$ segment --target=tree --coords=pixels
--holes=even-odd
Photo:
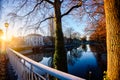
[[[64,33],[64,36],[71,39],[72,37],[72,33],[73,35],[74,29],[71,27],[67,27]]]
[[[80,41],[81,35],[79,32],[75,32],[71,35],[72,39],[79,39]]]
[[[49,32],[48,33],[49,36],[54,37],[55,36],[54,31],[54,23],[53,18],[51,19],[49,19],[48,28]]]
[[[106,44],[106,31],[105,18],[103,16],[98,22],[97,28],[95,30],[91,35],[90,38],[90,40],[92,40],[103,43],[105,46]]]
[[[81,38],[82,43],[83,42],[86,42],[87,41],[87,37],[85,36]]]
[[[119,80],[120,78],[120,8],[119,10],[120,6],[120,1],[118,0],[104,0],[104,5],[105,11],[106,21],[107,37],[107,50],[108,54],[106,55],[108,55],[107,60],[108,61],[107,64],[107,75],[110,80]]]
[[[90,5],[86,7],[88,7],[88,9],[85,8],[85,10],[84,8],[85,12],[89,15],[88,19],[89,17],[88,24],[85,30],[87,34],[88,33],[90,35],[90,39],[93,40],[100,39],[98,38],[104,37],[105,39],[106,35],[104,34],[106,30],[105,29],[105,22],[104,9],[103,5],[104,6],[103,0],[89,0],[92,2],[87,3]]]
[[[89,21],[88,19],[88,25],[85,30],[85,31],[89,36],[90,34],[89,40],[99,43],[99,45],[97,45],[100,49],[102,51],[106,52],[106,28],[105,19],[104,4],[103,0],[89,0],[92,2],[88,3],[92,5],[88,6],[88,9],[85,9],[85,12],[89,15],[90,19]]]
[[[74,8],[77,8],[81,6],[81,2],[80,2],[76,5],[69,9],[66,13],[62,14],[61,13],[61,3],[65,0],[59,1],[61,0],[55,0],[54,4],[55,18],[55,30],[56,28],[55,34],[56,32],[55,39],[55,49],[54,60],[54,64],[55,68],[60,70],[63,71],[67,72],[67,59],[66,52],[64,46],[64,40],[62,30],[62,23],[61,18],[66,15],[70,13]],[[63,64],[64,61],[64,65],[60,65]]]
[[[67,72],[67,59],[66,52],[64,46],[64,41],[62,29],[62,17],[66,16],[67,15],[72,11],[74,10],[72,9],[79,8],[82,4],[82,0],[32,0],[34,1],[28,0],[26,0],[21,2],[22,4],[18,10],[15,11],[19,13],[18,14],[14,13],[8,14],[11,15],[15,18],[16,17],[21,17],[28,20],[26,23],[29,21],[29,26],[36,27],[34,28],[39,29],[40,25],[44,22],[49,19],[54,18],[55,36],[55,46],[54,61],[54,67],[59,70]],[[26,12],[20,16],[20,11],[23,7],[24,10],[24,6],[27,6],[28,8],[28,5],[30,5],[32,6],[29,6],[28,10],[28,12]],[[37,19],[37,22],[35,23],[32,22],[36,21],[32,19],[35,18],[36,15]],[[50,16],[53,14],[49,13],[53,11],[54,12],[54,16]],[[38,19],[38,16],[36,14],[37,13],[41,14],[41,17],[40,15]],[[33,20],[32,21],[28,19],[32,18],[31,19]],[[34,15],[33,17],[31,17],[29,16]],[[30,2],[32,4],[29,4]],[[22,14],[24,12],[23,10]],[[33,24],[35,25],[30,25]],[[35,14],[33,14],[34,12]],[[66,7],[67,6],[69,7]]]

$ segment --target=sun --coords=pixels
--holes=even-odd
[[[4,35],[0,38],[5,41],[6,41],[6,36]]]

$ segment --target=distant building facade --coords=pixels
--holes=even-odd
[[[51,39],[52,39],[52,37],[46,36],[44,36],[44,44],[47,45],[53,45],[53,43]]]
[[[33,47],[39,46],[43,46],[44,45],[43,36],[42,36],[39,34],[30,34],[26,36],[25,39],[26,45],[31,46],[35,46]]]

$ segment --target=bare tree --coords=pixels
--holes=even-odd
[[[81,34],[78,32],[74,32],[71,37],[74,39],[74,38],[79,39],[81,38]]]
[[[72,33],[73,35],[74,29],[72,27],[68,27],[68,29],[67,27],[64,33],[65,37],[70,38],[72,38]]]
[[[55,36],[55,45],[54,62],[54,67],[59,70],[67,72],[67,59],[66,52],[64,46],[64,41],[62,29],[62,17],[66,16],[67,15],[75,9],[79,8],[82,4],[82,0],[21,0],[21,1],[14,0],[15,3],[17,1],[17,4],[22,4],[19,6],[17,6],[16,10],[14,10],[15,12],[8,15],[13,16],[13,18],[18,17],[23,17],[20,19],[26,19],[26,24],[28,25],[29,23],[29,27],[33,27],[37,29],[39,29],[41,27],[42,23],[44,23],[49,19],[54,18]],[[54,15],[53,17],[51,13],[54,13]]]

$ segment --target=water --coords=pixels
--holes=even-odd
[[[73,51],[68,51],[67,55],[68,63],[68,71],[69,73],[74,75],[77,76],[90,80],[102,80],[103,76],[103,72],[105,69],[103,70],[99,64],[100,63],[102,62],[98,62],[98,60],[96,56],[97,56],[97,53],[96,52],[92,52],[89,45],[86,45],[86,50],[87,48],[86,52],[82,47],[81,45],[79,48],[75,49],[71,50]],[[100,59],[102,60],[100,61],[104,61],[104,63],[107,62],[103,60],[106,60],[106,57],[104,57]],[[103,65],[102,67],[107,67]],[[101,57],[100,55],[99,57]]]
[[[106,53],[103,51],[99,51],[99,49],[100,48],[95,48],[99,45],[95,46],[91,46],[93,47],[91,49],[89,45],[82,45],[76,49],[72,49],[72,50],[67,52],[67,57],[68,69],[68,73],[69,73],[76,76],[84,78],[88,80],[103,80],[103,71],[107,70],[106,69]],[[40,53],[41,56],[40,56],[42,60],[40,61],[39,62],[45,65],[50,66],[51,66],[52,58],[52,54],[48,53]],[[98,50],[96,50],[94,49],[98,49]]]

